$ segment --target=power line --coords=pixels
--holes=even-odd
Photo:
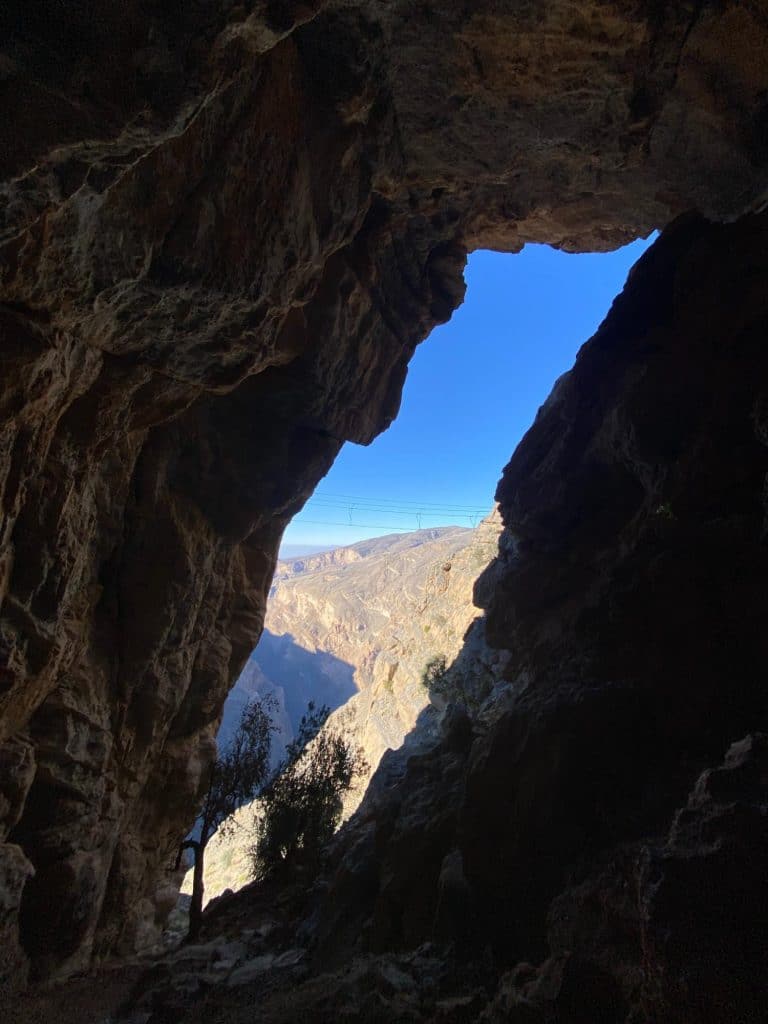
[[[423,518],[431,518],[442,520],[465,520],[473,528],[490,512],[489,506],[453,504],[357,496],[327,492],[313,495],[307,502],[305,509],[309,514],[326,512],[332,513],[347,512],[347,522],[305,519],[302,512],[298,518],[299,522],[314,525],[353,527],[368,530],[385,530],[391,532],[413,532],[413,527],[365,523],[355,521],[362,515],[404,516],[415,520],[416,528],[421,531]],[[460,525],[454,521],[448,525]]]
[[[344,504],[350,501],[357,503],[362,502],[374,503],[379,505],[390,504],[401,506],[411,505],[421,507],[428,507],[449,508],[467,511],[474,511],[480,509],[485,510],[489,508],[489,503],[479,503],[472,505],[457,503],[449,503],[429,501],[420,501],[409,499],[394,499],[327,492],[316,492],[311,499],[325,499],[336,500],[341,499]]]
[[[391,532],[416,532],[407,527],[399,527],[388,525],[376,524],[365,524],[349,522],[315,521],[301,518],[301,524],[332,526],[340,526],[347,527],[351,526],[364,529],[382,529]],[[433,527],[427,529],[438,529],[441,527]]]
[[[313,503],[311,499],[305,507],[312,507],[318,510],[331,509],[342,509],[359,512],[372,513],[383,513],[388,515],[411,516],[419,515],[434,518],[461,518],[472,519],[488,514],[489,509],[476,509],[469,511],[457,511],[446,509],[431,511],[415,507],[411,509],[406,509],[366,506],[355,503],[345,504],[327,504]]]
[[[375,499],[333,499],[320,496],[312,496],[309,500],[319,504],[340,507],[348,507],[352,505],[358,507],[412,509],[410,510],[426,509],[437,511],[453,511],[459,513],[471,513],[479,511],[487,512],[491,507],[492,503],[473,505],[458,505],[434,502],[428,503]]]

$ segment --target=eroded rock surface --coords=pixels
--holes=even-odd
[[[0,390],[0,740],[3,765],[30,751],[2,794],[3,938],[22,947],[39,975],[64,972],[152,942],[175,887],[166,865],[193,815],[226,691],[258,638],[281,532],[346,440],[366,443],[395,416],[408,360],[418,342],[462,300],[464,253],[480,245],[516,250],[528,239],[580,249],[607,248],[695,208],[716,219],[737,217],[760,204],[766,190],[767,27],[764,4],[500,3],[325,2],[147,5],[129,0],[104,6],[7,3],[0,15],[0,239],[2,371]],[[756,383],[758,354],[733,295],[750,311],[765,283],[762,268],[732,281],[741,253],[715,231],[705,280],[695,261],[678,281],[680,302],[661,289],[679,320],[637,356],[638,445],[658,457],[679,421],[679,380],[712,415],[697,428],[684,401],[682,421],[690,427],[668,475],[648,479],[622,433],[601,435],[616,456],[564,474],[550,496],[514,479],[526,459],[542,465],[570,445],[571,456],[626,381],[604,354],[587,392],[572,393],[580,412],[557,404],[533,436],[549,438],[536,455],[526,444],[499,493],[508,521],[526,543],[553,532],[576,546],[567,558],[550,545],[546,563],[564,588],[587,587],[604,614],[642,616],[655,572],[676,571],[654,552],[650,527],[628,549],[624,590],[611,601],[599,594],[608,536],[657,507],[653,525],[676,533],[680,583],[642,651],[624,639],[587,645],[604,673],[621,680],[628,651],[645,670],[652,718],[667,700],[656,769],[710,755],[751,728],[756,696],[738,688],[758,641],[733,651],[732,636],[748,635],[761,601],[748,500],[757,473],[746,441],[724,413],[747,396],[728,368]],[[509,573],[489,611],[504,646],[525,623],[554,651],[549,629],[570,631],[583,603],[533,590],[526,603]],[[707,591],[700,576],[728,530],[744,575],[729,577],[728,602],[712,599],[698,625],[687,627],[680,611]],[[731,346],[718,363],[713,342],[681,352],[672,343],[716,322]],[[668,364],[657,392],[643,393],[642,366],[656,344]],[[682,651],[703,640],[709,656],[698,687],[679,686],[691,668]],[[648,298],[634,314],[639,325],[664,315],[661,300]],[[542,674],[553,657],[528,640],[530,668]],[[485,855],[467,842],[467,870],[479,877]],[[665,637],[686,638],[657,674]],[[716,715],[727,677],[741,696]],[[724,454],[698,477],[694,470],[709,448]],[[561,498],[567,492],[582,525],[569,527]],[[586,633],[602,619],[582,613]],[[483,801],[472,813],[484,828]]]
[[[766,215],[721,228],[690,217],[676,224],[639,262],[606,321],[553,391],[505,471],[497,493],[506,526],[499,557],[475,586],[490,643],[510,649],[505,676],[474,726],[474,740],[460,730],[406,763],[401,773],[363,805],[349,837],[337,847],[328,895],[312,922],[323,962],[361,950],[409,948],[436,938],[446,869],[460,862],[452,943],[508,969],[482,1020],[719,1022],[728,1018],[759,1022],[768,998],[763,968],[768,789],[765,764],[766,693],[760,668],[768,655],[764,484],[768,467],[765,373],[768,294],[761,284],[768,242]]]

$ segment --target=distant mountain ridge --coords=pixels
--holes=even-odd
[[[279,554],[279,559],[289,560],[309,555],[318,554],[332,549],[338,545],[313,545],[293,543],[284,543],[280,545]]]
[[[281,558],[278,562],[274,578],[275,582],[337,566],[350,564],[377,554],[386,553],[390,555],[416,547],[420,547],[433,541],[448,536],[466,535],[472,533],[469,528],[453,526],[432,528],[404,533],[394,533],[360,541],[352,544],[313,552],[299,556]]]

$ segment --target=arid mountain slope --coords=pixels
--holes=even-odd
[[[421,679],[428,661],[443,655],[451,662],[460,648],[469,623],[479,614],[472,597],[475,579],[496,554],[501,522],[494,514],[474,530],[458,528],[418,531],[400,538],[379,538],[352,548],[356,557],[340,567],[326,563],[275,582],[268,606],[266,624],[274,632],[287,632],[305,649],[324,651],[353,666],[358,692],[331,720],[356,740],[373,768],[386,749],[399,747],[429,698]]]
[[[326,727],[342,734],[361,751],[369,770],[345,801],[345,818],[356,809],[385,750],[399,748],[431,698],[421,679],[427,662],[441,654],[451,662],[461,647],[467,628],[479,613],[472,600],[474,581],[495,555],[501,523],[494,514],[475,529],[441,528],[379,538],[298,561],[279,563],[267,613],[268,627],[291,635],[282,637],[266,631],[225,705],[225,723],[248,695],[275,691],[280,701],[280,719],[295,727],[308,698],[320,703],[339,690],[342,669],[353,675],[357,690],[331,715]],[[217,834],[210,842],[205,865],[206,900],[210,900],[226,888],[237,888],[249,880],[249,824],[253,811],[247,807],[238,813],[239,828],[232,834]],[[191,876],[186,876],[183,891],[191,891]],[[286,705],[294,709],[292,715],[284,715]]]
[[[409,619],[426,611],[434,592],[447,589],[431,583],[432,570],[439,564],[444,566],[467,546],[473,544],[481,558],[479,538],[466,528],[447,527],[381,536],[299,558],[279,561],[270,595],[264,632],[227,699],[217,741],[225,743],[235,717],[235,709],[254,695],[274,692],[291,735],[310,701],[334,710],[347,702],[358,690],[368,690],[373,682],[373,665],[382,653],[394,648],[400,635],[410,636],[408,647],[417,649],[415,665],[441,642],[441,624],[452,638],[463,621],[457,606],[471,602],[469,589],[459,597],[452,586],[445,624],[423,616],[419,633]],[[454,576],[457,583],[468,569],[463,558]],[[434,628],[436,632],[431,643],[429,633]],[[489,547],[486,562],[493,556]]]

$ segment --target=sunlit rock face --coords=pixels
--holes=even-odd
[[[43,976],[150,943],[173,896],[172,853],[194,815],[224,697],[258,636],[281,532],[347,439],[366,443],[393,420],[413,347],[462,300],[465,252],[480,245],[516,250],[528,239],[579,249],[608,248],[694,207],[714,219],[732,219],[759,205],[766,188],[766,29],[760,6],[610,3],[333,3],[142,5],[129,1],[93,9],[85,3],[8,5],[0,16],[0,275],[0,545],[0,860],[3,979],[19,978],[26,957]],[[717,283],[730,258],[714,258],[708,302],[729,309]],[[500,596],[489,612],[504,643],[509,626]],[[631,487],[627,506],[605,512],[620,522],[642,498]],[[669,368],[684,380],[699,350]],[[601,367],[605,395],[620,383]]]

